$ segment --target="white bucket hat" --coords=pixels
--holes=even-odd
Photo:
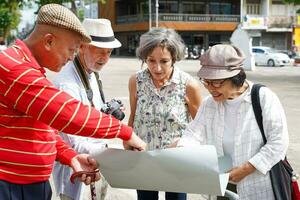
[[[121,43],[114,37],[114,33],[111,26],[111,22],[107,19],[102,18],[98,19],[84,19],[83,24],[84,27],[92,39],[91,43],[88,44],[90,44],[97,47],[104,48],[117,48],[121,47]]]

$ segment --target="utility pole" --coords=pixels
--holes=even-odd
[[[152,0],[149,0],[149,30],[151,30],[152,26],[152,5],[150,4],[152,4],[151,1]]]
[[[155,9],[156,7],[156,27],[158,27],[158,11],[159,5],[158,0],[156,0]]]
[[[89,16],[90,15],[89,17],[92,18],[92,0],[90,0],[90,8],[89,6],[90,10]]]

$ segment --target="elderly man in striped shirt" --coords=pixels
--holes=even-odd
[[[144,142],[132,132],[132,129],[109,115],[99,112],[91,107],[84,105],[64,92],[56,89],[46,77],[44,68],[58,72],[66,63],[74,58],[74,54],[78,49],[80,42],[90,42],[90,37],[85,31],[80,22],[72,12],[65,7],[55,4],[50,4],[42,6],[38,14],[35,28],[28,38],[23,41],[17,40],[15,44],[0,53],[0,199],[33,200],[50,200],[52,192],[48,182],[55,159],[72,167],[74,171],[93,171],[96,167],[96,162],[85,154],[79,155],[67,145],[63,141],[59,135],[58,131],[81,136],[100,138],[121,138],[125,144],[142,151],[147,147]],[[84,175],[80,179],[88,185],[91,181],[91,177]],[[100,178],[98,173],[96,179]]]

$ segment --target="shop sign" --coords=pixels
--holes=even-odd
[[[296,46],[300,46],[300,27],[295,27],[294,32],[294,41]]]
[[[267,29],[266,20],[266,18],[262,16],[254,16],[246,15],[245,17],[244,15],[243,24],[243,29],[257,29],[255,30],[260,29],[260,30],[263,29]]]

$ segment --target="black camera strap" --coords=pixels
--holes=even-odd
[[[85,89],[87,96],[88,99],[91,105],[94,107],[93,100],[92,102],[93,96],[93,92],[89,82],[88,79],[87,75],[78,57],[79,56],[76,56],[73,62],[76,70]],[[102,101],[105,103],[104,92],[103,94],[102,84],[101,80],[99,78],[99,74],[96,72],[94,72],[98,86],[98,87]]]
[[[100,80],[99,73],[95,72],[94,72],[97,82],[101,98],[104,104],[105,102],[105,98],[103,90],[102,81]]]

